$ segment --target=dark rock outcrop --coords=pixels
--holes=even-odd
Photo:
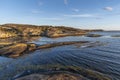
[[[95,34],[88,34],[85,36],[90,37],[101,37],[103,35]]]

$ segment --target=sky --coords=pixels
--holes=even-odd
[[[120,0],[0,0],[0,24],[11,23],[25,24],[42,25],[48,25],[69,26],[84,29],[96,29],[115,30],[120,30]]]

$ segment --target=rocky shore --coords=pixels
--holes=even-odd
[[[16,66],[21,70],[25,71],[25,69],[34,69],[36,70],[32,72],[33,71],[27,71],[28,73],[30,72],[31,74],[27,74],[26,76],[23,72],[22,74],[20,73],[21,75],[17,74],[20,76],[15,77],[15,79],[13,80],[111,80],[111,78],[98,72],[91,70],[80,67],[67,66],[55,65],[40,66],[36,66],[35,69],[34,66],[30,65],[28,67],[22,66],[18,66],[20,67]],[[91,47],[103,45],[103,44],[99,43],[101,42],[96,42],[92,43],[88,41],[69,41],[65,42],[58,42],[46,44],[40,45],[35,44],[31,43],[18,43],[8,44],[4,44],[4,47],[1,47],[0,50],[0,55],[3,56],[16,59],[26,54],[30,54],[31,52],[31,55],[33,51],[38,50],[52,48],[61,46],[70,45],[76,45],[80,47],[81,45],[81,47],[87,45],[86,47]],[[50,73],[46,74],[42,73],[43,74],[35,73],[36,72],[39,70],[44,70],[42,71],[47,70],[49,72],[54,72],[55,70],[55,73]],[[57,70],[60,73],[56,73]]]
[[[87,43],[87,41],[67,42],[62,42],[50,44],[47,44],[39,46],[35,44],[30,44],[26,43],[25,39],[24,41],[23,39],[25,38],[23,37],[30,37],[34,36],[54,38],[60,37],[71,36],[77,36],[86,35],[89,33],[87,32],[98,31],[103,31],[101,30],[85,30],[68,27],[60,26],[38,26],[32,25],[16,24],[5,24],[0,26],[0,39],[12,38],[16,38],[16,39],[20,37],[20,40],[17,40],[9,42],[1,42],[0,45],[0,54],[1,56],[5,56],[15,58],[20,56],[26,53],[30,53],[32,51],[39,49],[43,49],[59,46],[67,45],[83,43]],[[97,35],[93,35],[91,36],[95,36]],[[21,40],[21,38],[23,41],[19,41]]]
[[[71,36],[78,36],[87,34],[88,32],[95,31],[104,31],[102,30],[85,30],[68,27],[62,26],[40,26],[30,25],[16,24],[3,24],[5,25],[1,25],[0,28],[0,35],[1,33],[0,38],[18,37],[19,36],[38,36],[47,37],[54,38],[58,37]]]
[[[37,80],[112,80],[109,76],[105,75],[104,75],[101,73],[93,70],[87,69],[80,67],[66,66],[54,65],[54,70],[52,66],[46,66],[49,68],[46,68],[51,70],[53,71],[49,73],[50,72],[46,73],[41,73],[43,74],[38,73],[34,73],[27,75],[19,76],[14,79],[17,80],[34,80],[32,79]],[[43,67],[45,68],[47,67]]]
[[[1,47],[0,50],[0,55],[3,56],[14,58],[16,58],[22,55],[27,54],[33,51],[40,49],[44,49],[56,47],[61,46],[68,45],[77,44],[81,44],[88,43],[88,41],[72,41],[68,42],[60,42],[48,44],[41,45],[39,46],[35,44],[29,43],[18,43],[7,45],[8,46],[2,45],[5,47]]]
[[[28,54],[33,54],[31,53],[37,50],[40,50],[45,49],[57,47],[69,45],[72,45],[83,48],[98,46],[103,45],[106,45],[101,43],[96,41],[97,42],[81,41],[70,41],[58,42],[48,43],[40,45],[33,43],[28,43],[31,37],[33,36],[42,37],[55,38],[69,36],[77,36],[86,35],[86,37],[100,37],[103,35],[92,34],[88,34],[89,32],[96,31],[103,31],[101,30],[85,30],[77,29],[69,27],[59,26],[38,26],[32,25],[14,24],[5,24],[0,26],[0,40],[1,38],[0,45],[0,56],[8,57],[16,60],[22,56]],[[39,70],[41,69],[43,70],[47,70],[48,68],[48,72],[50,69],[50,72],[57,71],[59,72],[60,73],[56,73],[44,74],[34,73],[34,72],[28,75],[25,75],[15,78],[15,80],[111,80],[109,77],[98,72],[80,67],[66,66],[68,67],[58,66],[54,65],[54,67],[49,66],[45,67],[40,66],[39,65],[38,70],[36,69],[38,68],[34,68],[38,71]],[[20,66],[21,70],[24,70],[25,68],[24,66]],[[39,39],[37,38],[33,38],[33,40]],[[5,41],[3,40],[2,42],[2,39],[6,39]],[[28,66],[29,68],[33,66]],[[58,71],[63,71],[61,72]],[[27,36],[27,40],[26,38]],[[14,39],[15,37],[15,41]],[[8,42],[7,40],[8,38]]]

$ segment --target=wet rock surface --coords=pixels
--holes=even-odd
[[[82,77],[82,76],[68,73],[57,73],[55,74],[44,75],[38,74],[32,74],[18,79],[14,79],[17,80],[88,80]]]
[[[44,71],[45,68],[48,69],[48,73],[41,73],[43,74],[36,73],[20,76],[19,75],[17,79],[17,76],[15,80],[30,80],[28,79],[32,80],[30,79],[40,80],[38,79],[43,80],[112,80],[111,77],[110,77],[99,72],[93,70],[87,69],[80,67],[67,66],[53,65],[55,66],[50,66],[44,67],[46,66],[40,66],[39,69],[42,68],[43,68]]]

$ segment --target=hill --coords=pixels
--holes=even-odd
[[[96,30],[83,30],[69,27],[61,26],[39,26],[33,25],[19,24],[3,24],[5,25],[1,25],[0,28],[0,35],[1,33],[0,38],[1,38],[17,37],[18,36],[43,36],[53,38],[57,37],[72,36],[84,35],[88,33],[89,32],[94,31]]]

